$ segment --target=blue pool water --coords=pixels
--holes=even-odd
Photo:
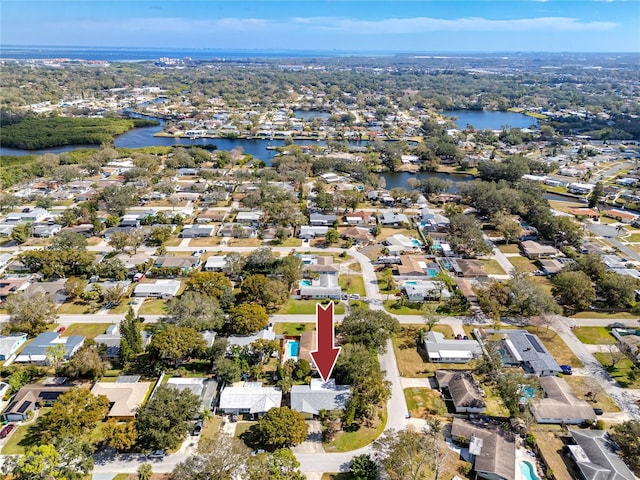
[[[436,277],[438,272],[438,270],[434,269],[428,269],[428,275],[431,277]]]
[[[539,480],[539,477],[536,475],[535,470],[533,466],[530,462],[526,461],[521,461],[520,463],[520,467],[522,475],[523,480]]]
[[[298,357],[299,353],[299,341],[293,340],[288,340],[285,346],[285,352],[287,357],[290,358],[294,357]]]
[[[535,393],[535,389],[533,387],[529,386],[521,386],[520,389],[521,403],[526,403],[531,399],[532,399]]]
[[[419,240],[415,239],[411,239],[412,244],[419,247],[420,245],[421,247],[421,242]]]
[[[312,284],[311,280],[300,280],[300,284],[301,288],[303,286],[309,287],[313,285]]]
[[[417,283],[416,281],[406,281],[405,280],[404,285],[410,285],[414,286],[418,284]]]

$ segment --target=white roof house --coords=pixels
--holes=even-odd
[[[302,413],[307,413],[317,415],[321,409],[329,411],[343,409],[350,395],[350,387],[346,385],[336,385],[335,380],[331,379],[324,383],[321,379],[311,379],[310,385],[294,385],[291,389],[291,408]]]
[[[208,272],[217,272],[222,271],[226,264],[226,256],[211,256],[208,257],[204,267],[204,270]]]
[[[170,298],[174,297],[178,292],[181,285],[180,281],[165,279],[155,280],[155,283],[139,283],[134,290],[134,296],[139,297],[147,297]]]
[[[260,382],[244,382],[244,384],[225,387],[220,394],[219,409],[221,413],[249,413],[253,415],[259,415],[267,412],[272,408],[280,407],[282,399],[282,392],[279,388],[273,387],[264,387]]]
[[[342,290],[338,282],[338,279],[336,275],[324,273],[320,273],[318,279],[308,280],[301,280],[299,292],[299,297],[311,299],[315,298],[340,298],[341,296]]]
[[[432,331],[427,333],[424,343],[429,357],[430,361],[435,362],[458,363],[464,363],[472,360],[482,354],[482,348],[478,341],[474,340],[463,340],[445,339],[443,333]]]

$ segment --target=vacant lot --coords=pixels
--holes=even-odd
[[[498,245],[498,249],[503,253],[508,254],[516,253],[520,253],[519,246],[516,244],[510,244],[508,245]]]
[[[75,302],[65,302],[58,308],[57,313],[60,314],[81,314],[90,313],[90,308],[89,304],[81,301]]]
[[[615,380],[624,388],[640,388],[640,379],[633,368],[633,363],[628,358],[624,357],[613,366],[612,365],[611,354],[607,352],[594,353],[594,357],[602,364],[610,375]]]
[[[359,426],[352,430],[338,433],[334,441],[329,443],[322,443],[326,452],[345,452],[355,450],[367,446],[381,435],[386,425],[387,417],[386,407],[379,409],[375,418],[374,424],[371,427]]]
[[[516,257],[508,257],[509,262],[515,267],[520,270],[527,272],[532,272],[539,269],[532,261],[525,257],[518,256]]]
[[[485,269],[489,275],[506,275],[505,271],[495,259],[482,259],[481,262]]]
[[[573,330],[574,333],[581,342],[587,344],[616,344],[617,342],[611,333],[611,329],[606,327],[575,327]]]
[[[85,337],[88,339],[94,339],[98,335],[105,333],[106,329],[112,324],[107,323],[89,324],[85,324],[77,323],[69,326],[65,331],[63,335],[65,337],[76,335],[80,335]]]
[[[639,315],[635,315],[629,312],[606,312],[588,311],[580,312],[572,316],[571,318],[582,318],[605,319],[609,319],[613,320],[620,319],[637,319]]]
[[[364,279],[361,277],[363,276],[346,274],[339,277],[339,283],[341,287],[346,293],[353,294],[358,294],[361,296],[366,296],[366,293],[364,283]]]
[[[607,412],[619,412],[620,410],[617,405],[606,392],[602,391],[602,389],[596,381],[590,377],[575,375],[563,376],[564,380],[569,384],[576,396],[589,402],[593,408],[600,408]],[[592,392],[596,394],[596,402],[591,401],[591,397],[586,396],[587,392]]]
[[[540,432],[536,431],[535,434],[537,440],[537,444],[545,461],[552,471],[557,480],[571,480],[575,478],[580,478],[580,474],[576,471],[572,461],[565,456],[562,452],[563,451],[564,443],[560,437],[555,432]]]
[[[543,342],[546,347],[559,364],[563,365],[564,364],[577,368],[583,367],[582,363],[569,348],[561,338],[561,337],[551,330],[538,329],[535,327],[526,327],[526,330],[538,336]]]
[[[418,418],[429,418],[434,415],[443,416],[447,415],[447,410],[445,402],[439,392],[428,388],[405,388],[404,393],[407,407],[413,417]]]
[[[222,237],[214,237],[193,238],[187,243],[191,247],[200,247],[215,246],[220,245]],[[180,241],[178,244],[179,245]]]
[[[166,308],[166,301],[158,299],[147,299],[142,305],[139,310],[139,314],[142,315],[148,314],[149,315],[163,315],[167,313]]]
[[[316,314],[316,305],[319,303],[326,306],[326,303],[320,300],[289,300],[287,304],[276,313],[279,314]],[[341,303],[334,303],[334,314],[345,314],[345,306]]]

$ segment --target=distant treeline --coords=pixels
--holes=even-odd
[[[158,125],[158,121],[142,119],[96,118],[41,117],[37,118],[24,118],[17,123],[0,126],[0,142],[2,146],[30,150],[40,149],[68,145],[98,145],[112,142],[114,136],[125,133],[133,128]]]

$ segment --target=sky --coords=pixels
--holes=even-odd
[[[60,1],[0,0],[0,45],[190,48],[241,50],[302,50],[388,52],[505,52],[521,51],[570,52],[640,52],[640,0],[532,0],[512,1],[474,0],[354,1],[302,0],[294,1],[203,1],[161,0]]]

